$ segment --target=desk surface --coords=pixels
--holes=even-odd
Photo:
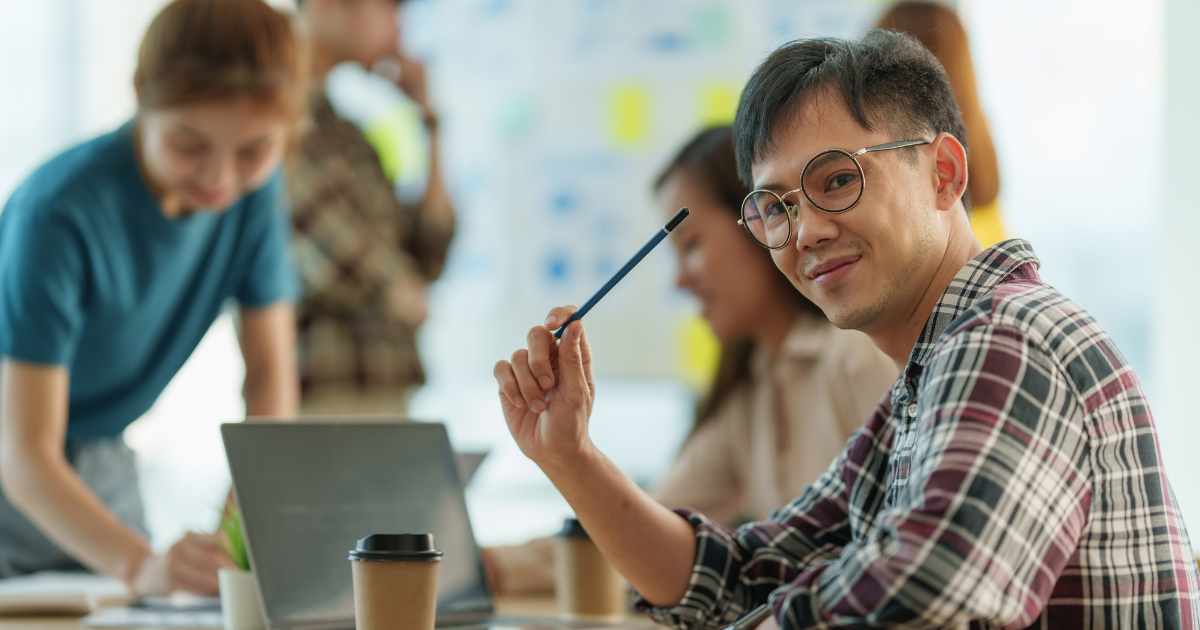
[[[497,612],[503,615],[541,617],[557,617],[557,606],[553,597],[533,596],[531,597],[499,597],[496,602]],[[0,630],[80,630],[84,628],[77,617],[47,616],[45,617],[0,617]],[[629,615],[629,621],[636,622],[638,626],[645,627],[647,618],[637,615]]]

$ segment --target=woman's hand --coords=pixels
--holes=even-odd
[[[218,568],[236,568],[235,564],[209,536],[189,531],[162,556],[148,556],[142,563],[132,585],[135,592],[138,596],[165,595],[181,590],[207,596],[219,595]]]
[[[563,334],[561,340],[555,340],[553,332],[575,312],[575,306],[553,308],[544,325],[532,328],[527,335],[528,348],[516,350],[510,360],[496,363],[494,374],[499,386],[500,400],[509,429],[524,454],[543,468],[569,461],[592,448],[588,435],[587,427],[595,396],[590,351],[581,321],[573,322]]]

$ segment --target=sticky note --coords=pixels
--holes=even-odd
[[[713,333],[709,324],[698,314],[693,312],[685,315],[676,325],[677,368],[679,375],[685,383],[695,391],[702,391],[710,386],[716,373],[720,356],[720,343]]]
[[[728,124],[734,120],[740,95],[740,90],[736,84],[725,82],[709,82],[701,85],[699,92],[699,114],[701,125],[710,126]]]
[[[721,5],[698,6],[693,15],[693,23],[697,38],[702,44],[712,47],[718,47],[726,45],[731,39],[732,24],[737,23],[731,17],[726,7]]]
[[[614,144],[623,148],[634,148],[645,144],[649,138],[650,126],[650,106],[651,98],[649,89],[642,84],[619,84],[610,88],[605,96],[606,128],[608,139]]]

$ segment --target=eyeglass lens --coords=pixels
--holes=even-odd
[[[857,163],[847,154],[840,151],[828,151],[815,156],[806,166],[802,180],[803,191],[811,203],[816,207],[827,212],[842,212],[853,206],[861,196],[863,189],[862,174]]]
[[[842,151],[828,151],[817,155],[807,164],[802,177],[802,191],[812,205],[818,209],[828,212],[842,212],[854,206],[863,193],[863,176],[858,163]],[[792,218],[789,212],[790,204],[773,192],[761,190],[752,193],[745,201],[742,209],[744,225],[756,241],[765,246],[775,248],[783,246],[791,236]]]

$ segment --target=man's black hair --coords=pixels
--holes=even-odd
[[[944,69],[935,57],[913,36],[874,29],[861,39],[851,40],[828,38],[796,40],[774,51],[755,71],[743,91],[733,128],[739,175],[753,187],[751,166],[775,152],[774,132],[788,125],[805,99],[818,94],[841,99],[855,121],[866,130],[887,129],[895,135],[893,141],[926,138],[946,131],[967,147],[967,136],[958,104]],[[969,211],[969,199],[964,191],[963,204]],[[853,151],[861,147],[838,147]],[[915,149],[900,149],[914,155]]]

